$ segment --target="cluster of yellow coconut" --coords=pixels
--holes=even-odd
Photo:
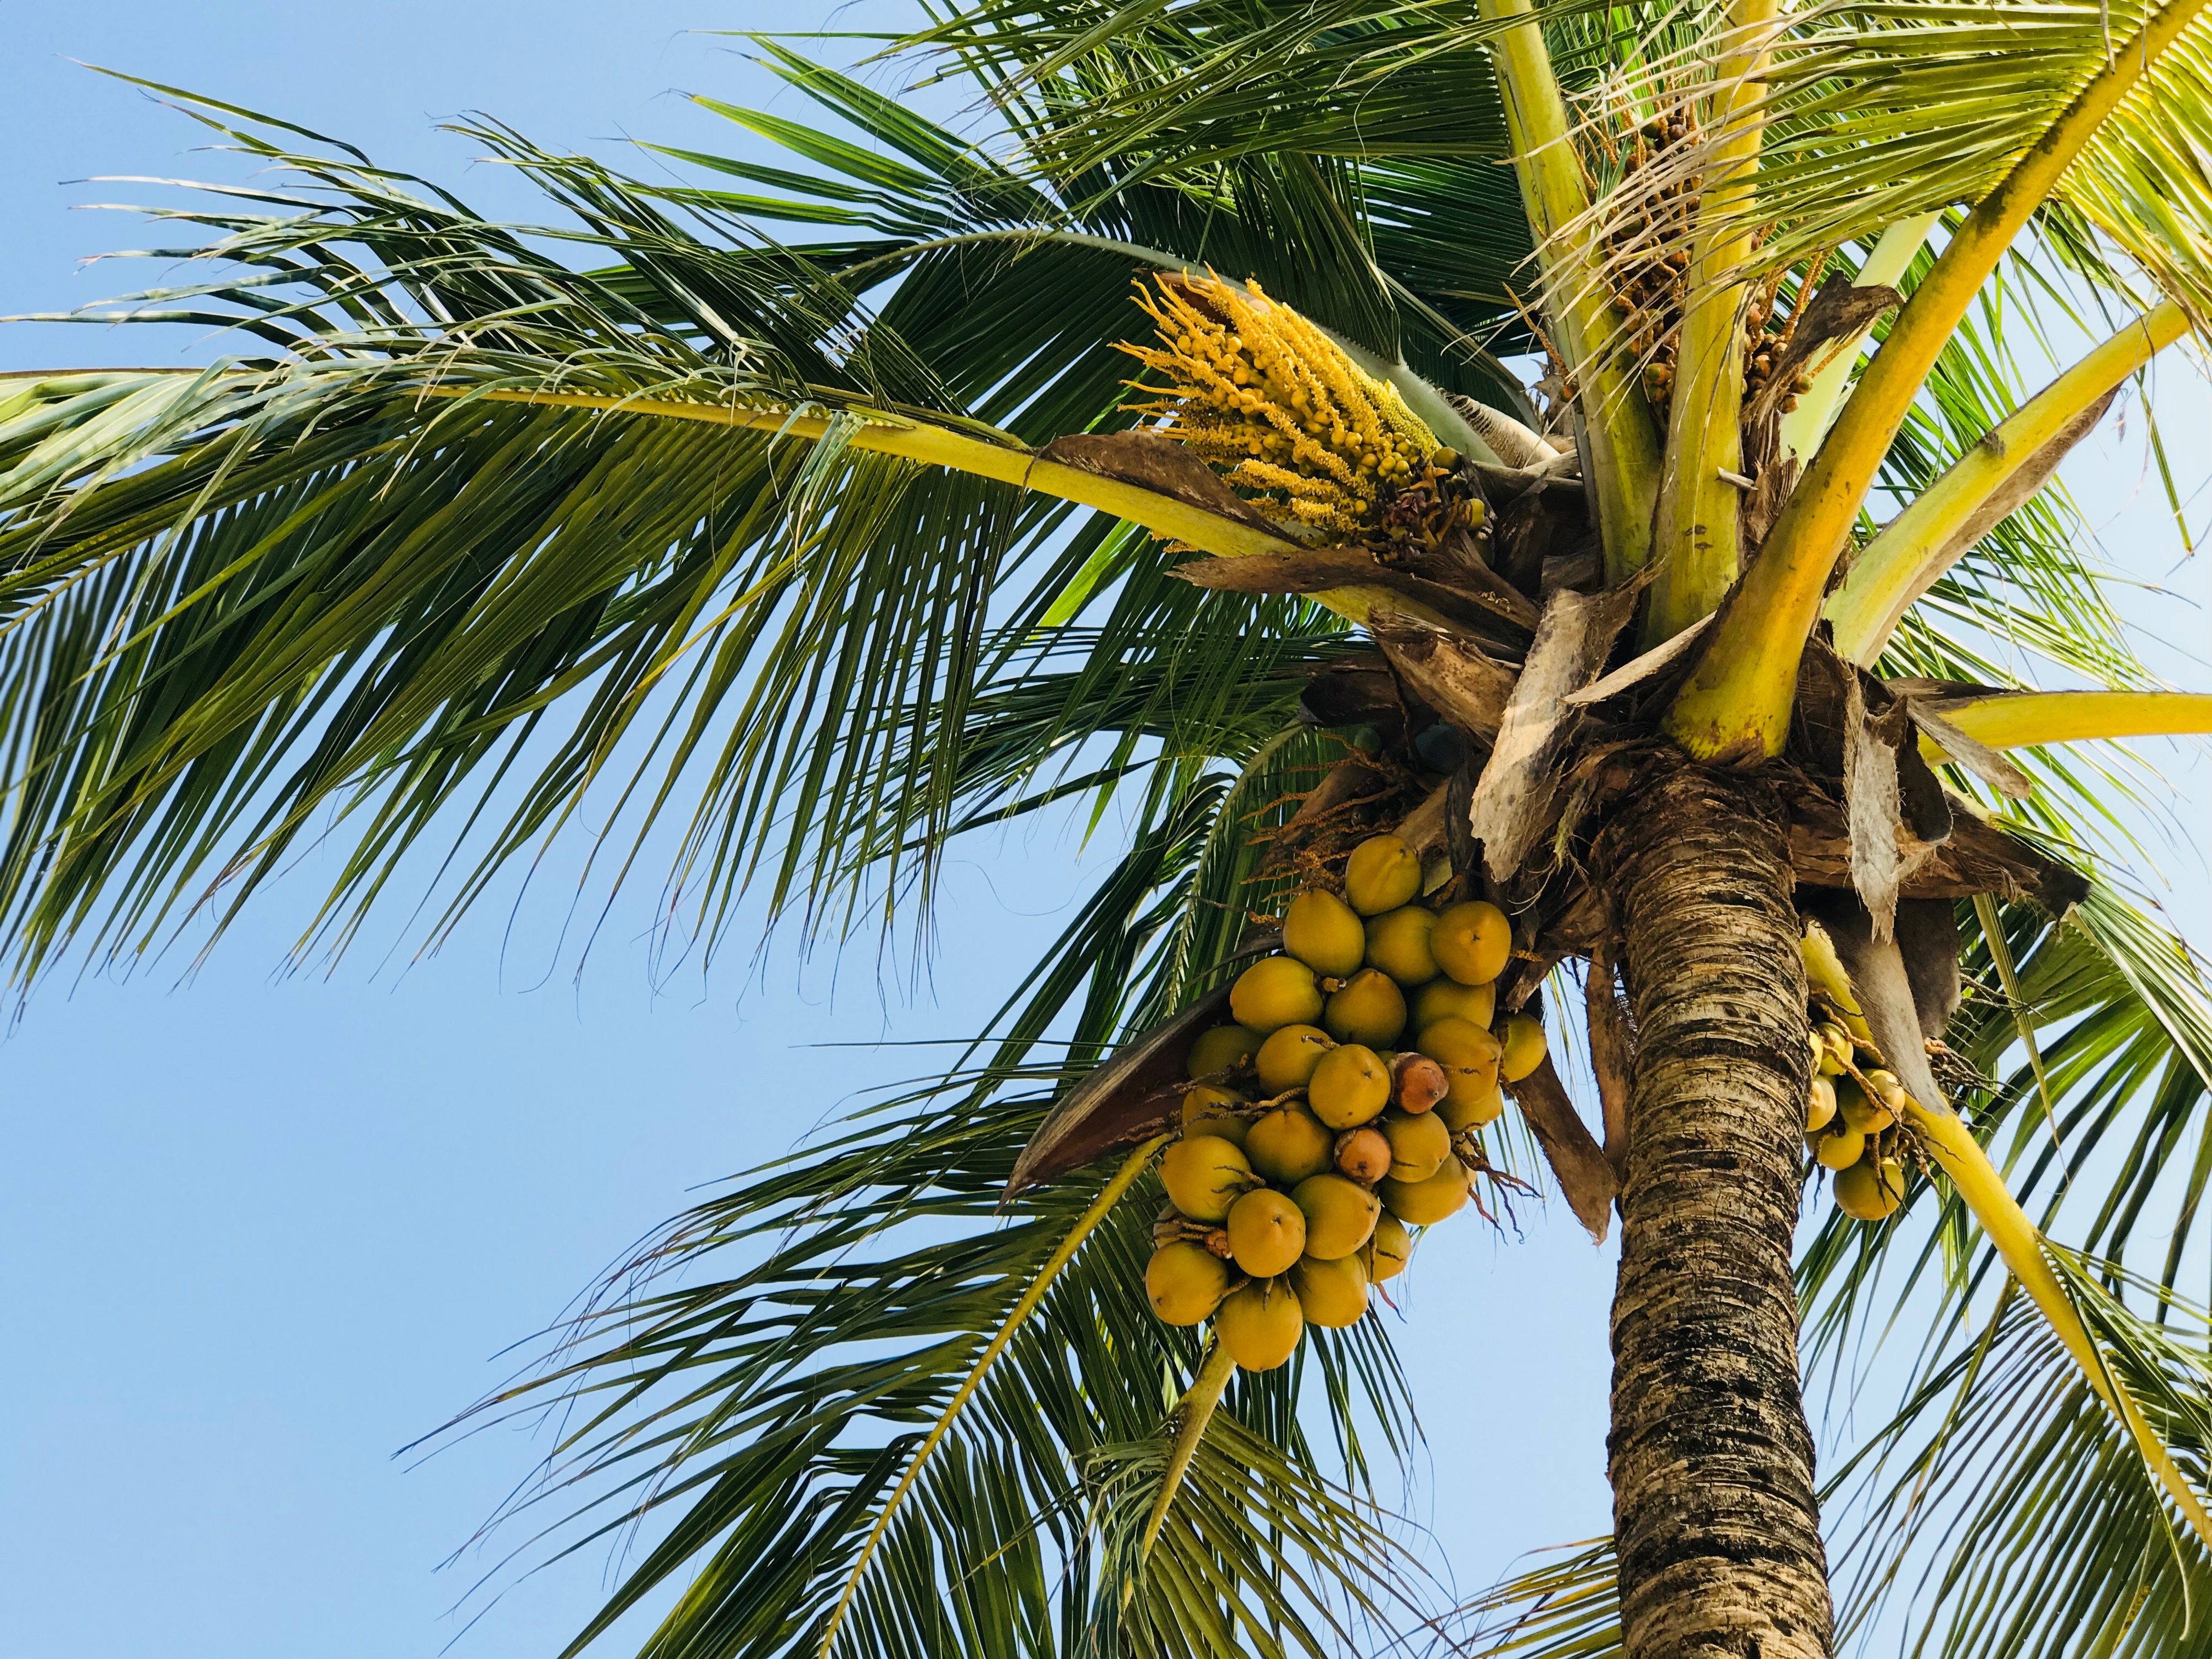
[[[1395,836],[1365,840],[1350,855],[1342,894],[1309,886],[1285,915],[1284,951],[1247,969],[1231,989],[1232,1024],[1202,1033],[1188,1054],[1180,1137],[1167,1149],[1162,1171],[1170,1205],[1157,1223],[1146,1286],[1161,1319],[1186,1327],[1212,1318],[1216,1338],[1242,1368],[1270,1370],[1291,1358],[1308,1325],[1347,1328],[1367,1312],[1370,1288],[1401,1271],[1412,1248],[1408,1229],[1442,1222],[1468,1202],[1475,1171],[1487,1166],[1475,1137],[1504,1107],[1501,1086],[1534,1071],[1546,1052],[1542,1026],[1522,1013],[1494,1021],[1496,982],[1510,954],[1510,925],[1498,908],[1479,900],[1435,911],[1419,903],[1420,860]]]
[[[1855,1036],[1843,1024],[1816,1020],[1809,1037],[1815,1066],[1807,1100],[1806,1133],[1817,1163],[1833,1172],[1832,1190],[1837,1206],[1855,1219],[1873,1222],[1885,1218],[1900,1207],[1905,1194],[1905,1167],[1902,1156],[1909,1133],[1903,1125],[1911,1100],[1897,1076],[1884,1068],[1859,1069]]]
[[[1169,417],[1173,434],[1268,511],[1320,529],[1358,535],[1374,526],[1381,488],[1401,488],[1419,478],[1438,441],[1391,386],[1368,375],[1310,321],[1265,296],[1255,279],[1241,288],[1213,278],[1177,276],[1139,288],[1138,302],[1158,324],[1158,347],[1125,343],[1120,348],[1169,379],[1168,386],[1129,383],[1152,399],[1130,407]]]

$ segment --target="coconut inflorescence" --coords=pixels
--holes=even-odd
[[[1161,1167],[1173,1208],[1161,1225],[1146,1289],[1164,1320],[1189,1325],[1211,1316],[1218,1341],[1245,1369],[1266,1370],[1288,1361],[1306,1327],[1341,1329],[1364,1316],[1376,1288],[1405,1270],[1417,1229],[1446,1219],[1468,1203],[1484,1158],[1479,1133],[1504,1109],[1501,1084],[1527,1075],[1544,1057],[1544,1030],[1532,1017],[1498,1009],[1497,981],[1511,958],[1511,927],[1503,911],[1480,900],[1434,909],[1422,901],[1423,860],[1398,836],[1381,834],[1352,849],[1339,891],[1316,884],[1298,893],[1284,913],[1283,951],[1247,967],[1230,991],[1234,1024],[1204,1032],[1190,1045],[1182,1133]]]
[[[1139,284],[1138,302],[1156,323],[1158,344],[1123,343],[1120,348],[1164,380],[1132,380],[1132,410],[1154,416],[1191,451],[1269,516],[1321,531],[1354,535],[1373,527],[1390,499],[1430,481],[1441,447],[1389,384],[1371,378],[1311,321],[1268,299],[1256,281],[1237,285],[1210,276],[1174,276]],[[1366,915],[1364,880],[1347,884],[1350,902]]]

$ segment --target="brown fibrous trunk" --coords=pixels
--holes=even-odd
[[[1810,1066],[1784,801],[1765,778],[1662,760],[1628,796],[1601,842],[1601,863],[1622,927],[1626,977],[1638,1041],[1628,1111],[1622,1251],[1612,1324],[1614,1370],[1608,1447],[1627,1659],[1826,1659],[1832,1648],[1832,1615],[1800,1377],[1792,1252],[1800,1200],[1804,1099]]]

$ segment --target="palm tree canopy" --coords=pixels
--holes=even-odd
[[[811,933],[924,921],[947,846],[1047,809],[1127,812],[1127,845],[959,1064],[678,1218],[494,1413],[567,1406],[561,1449],[516,1510],[577,1493],[568,1549],[651,1518],[660,1528],[575,1650],[661,1586],[685,1586],[651,1653],[1326,1652],[1444,1611],[1375,1483],[1419,1432],[1380,1322],[1319,1334],[1292,1368],[1237,1376],[1180,1480],[1164,1480],[1200,1343],[1146,1308],[1147,1206],[1096,1202],[1117,1168],[1148,1198],[1152,1177],[1117,1157],[1007,1195],[1025,1145],[1111,1051],[1221,985],[1285,881],[1272,850],[1334,762],[1377,748],[1377,703],[1325,695],[1380,672],[1360,586],[1249,592],[1176,578],[1182,553],[1310,552],[1295,524],[1048,444],[1127,428],[1140,291],[1225,279],[1309,320],[1436,436],[1519,488],[1635,491],[1637,444],[1686,453],[1651,366],[1691,345],[1638,337],[1613,299],[1681,242],[1680,313],[1753,289],[1776,318],[1809,315],[1822,274],[1899,290],[1863,327],[1905,352],[2052,134],[2114,90],[1975,274],[1886,414],[1855,392],[1833,430],[1776,453],[1844,505],[1781,504],[1745,580],[1806,599],[1844,654],[1929,700],[1918,731],[1956,799],[2090,882],[2063,916],[2021,893],[1959,902],[1967,1000],[1945,1038],[1972,1133],[2054,1244],[2048,1271],[2105,1369],[2087,1373],[1951,1187],[1878,1230],[1831,1217],[1801,1251],[1808,1374],[1848,1401],[1878,1338],[1911,1358],[1893,1419],[1863,1426],[1827,1478],[1844,1630],[1903,1616],[1952,1653],[2177,1653],[2212,1604],[2212,1559],[2144,1459],[2152,1446],[2201,1492],[2212,1446],[2206,1316],[2178,1294],[2212,1163],[2212,1009],[2191,953],[2135,903],[2114,809],[2128,763],[2047,742],[2205,726],[2153,693],[2053,466],[2118,384],[2212,301],[2207,25],[2187,6],[1808,7],[1746,45],[1727,16],[1546,5],[1540,34],[1572,131],[1546,145],[1498,69],[1533,31],[1527,9],[1190,0],[1180,7],[986,3],[884,46],[988,100],[987,138],[968,138],[773,39],[753,43],[818,123],[704,100],[785,159],[667,151],[687,182],[646,184],[483,122],[463,130],[544,191],[549,223],[507,226],[303,128],[161,88],[272,173],[161,216],[191,278],[82,315],[235,329],[240,354],[204,371],[29,374],[0,380],[0,730],[9,759],[0,894],[13,976],[160,950],[191,921],[219,927],[311,836],[344,854],[300,951],[338,950],[428,851],[431,938],[552,836],[595,825],[602,889],[629,878],[665,814],[679,849],[659,878],[672,936],[712,947],[749,887]],[[1533,1652],[1602,1652],[1619,1640],[1604,1546],[1510,1583],[1443,1627]],[[1622,585],[1655,562],[1701,628],[1711,604],[1606,499],[1588,549]],[[2116,342],[2039,404],[2022,334]],[[1504,597],[1462,622],[1513,669],[1533,632]],[[2021,659],[2121,702],[2007,702]],[[1693,645],[1695,697],[1757,657]],[[1753,131],[1756,179],[1729,196],[1715,157]],[[1704,135],[1646,155],[1640,135],[1695,105]],[[1497,1148],[1506,1176],[1553,1179],[1525,1133]],[[1651,204],[1703,190],[1714,212],[1672,232]],[[1749,93],[1714,114],[1714,67],[1735,53]],[[2024,459],[1993,471],[1984,434],[2011,419]],[[1769,613],[1739,604],[1709,629],[1733,640]],[[1862,359],[1849,330],[1832,343],[1838,393]],[[1785,725],[1807,624],[1778,672]],[[1549,357],[1533,391],[1505,363]]]

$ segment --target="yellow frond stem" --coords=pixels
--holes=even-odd
[[[883,1506],[865,1540],[845,1583],[842,1593],[824,1628],[819,1652],[828,1655],[866,1567],[890,1523],[933,1450],[946,1434],[998,1357],[1042,1301],[1049,1286],[1095,1229],[1147,1168],[1154,1156],[1172,1137],[1163,1134],[1152,1138],[1132,1152],[1089,1207],[1079,1217],[1006,1317],[908,1464],[902,1478]]]
[[[1486,21],[1515,22],[1492,41],[1517,175],[1550,293],[1561,297],[1555,324],[1583,416],[1585,475],[1595,483],[1608,581],[1617,582],[1647,562],[1661,465],[1660,435],[1640,380],[1617,348],[1621,329],[1608,293],[1595,280],[1586,240],[1595,232],[1567,226],[1587,225],[1589,204],[1565,105],[1530,0],[1480,0],[1479,13]]]
[[[1799,398],[1797,408],[1783,415],[1778,434],[1780,453],[1785,459],[1801,459],[1816,451],[1845,392],[1863,347],[1872,334],[1873,322],[1832,345],[1814,359],[1809,389]],[[1893,223],[1881,233],[1852,282],[1855,288],[1893,287],[1904,276],[1942,216],[1932,211]]]
[[[2169,0],[2136,38],[2117,46],[2110,61],[1968,217],[1899,315],[1790,500],[1737,592],[1713,629],[1702,660],[1678,693],[1667,729],[1687,751],[1707,761],[1748,759],[1779,754],[1787,732],[1799,657],[1816,621],[1827,584],[1877,469],[1936,358],[2030,215],[2045,200],[2095,131],[2207,3],[2207,0]]]
[[[1963,1121],[1950,1111],[1926,1107],[1907,1097],[1909,1116],[1928,1138],[1940,1165],[2011,1272],[2067,1347],[2095,1391],[2124,1423],[2144,1461],[2205,1546],[2212,1548],[2212,1517],[2145,1418],[2139,1406],[2110,1370],[2045,1254],[2042,1235],[2020,1206]]]
[[[1742,471],[1741,411],[1744,392],[1744,311],[1748,285],[1725,277],[1747,267],[1754,251],[1748,210],[1762,136],[1757,118],[1778,0],[1737,0],[1731,15],[1731,38],[1716,70],[1722,137],[1712,150],[1691,246],[1687,287],[1692,298],[1681,323],[1652,549],[1656,574],[1643,628],[1645,646],[1656,646],[1716,610],[1740,574],[1739,495],[1727,477]]]
[[[2005,505],[2008,485],[2075,421],[2156,354],[2187,334],[2190,319],[2179,305],[2168,301],[2117,331],[1998,424],[1855,556],[1844,583],[1827,599],[1823,612],[1833,625],[1835,647],[1846,659],[1871,666],[1908,608],[1992,526],[1981,523],[1991,504]]]
[[[1940,706],[1936,712],[1967,736],[1995,750],[2063,742],[2162,735],[2212,735],[2212,695],[2174,692],[2094,691],[2001,693],[1980,700]],[[1923,738],[1922,749],[1941,760],[1941,748]]]

